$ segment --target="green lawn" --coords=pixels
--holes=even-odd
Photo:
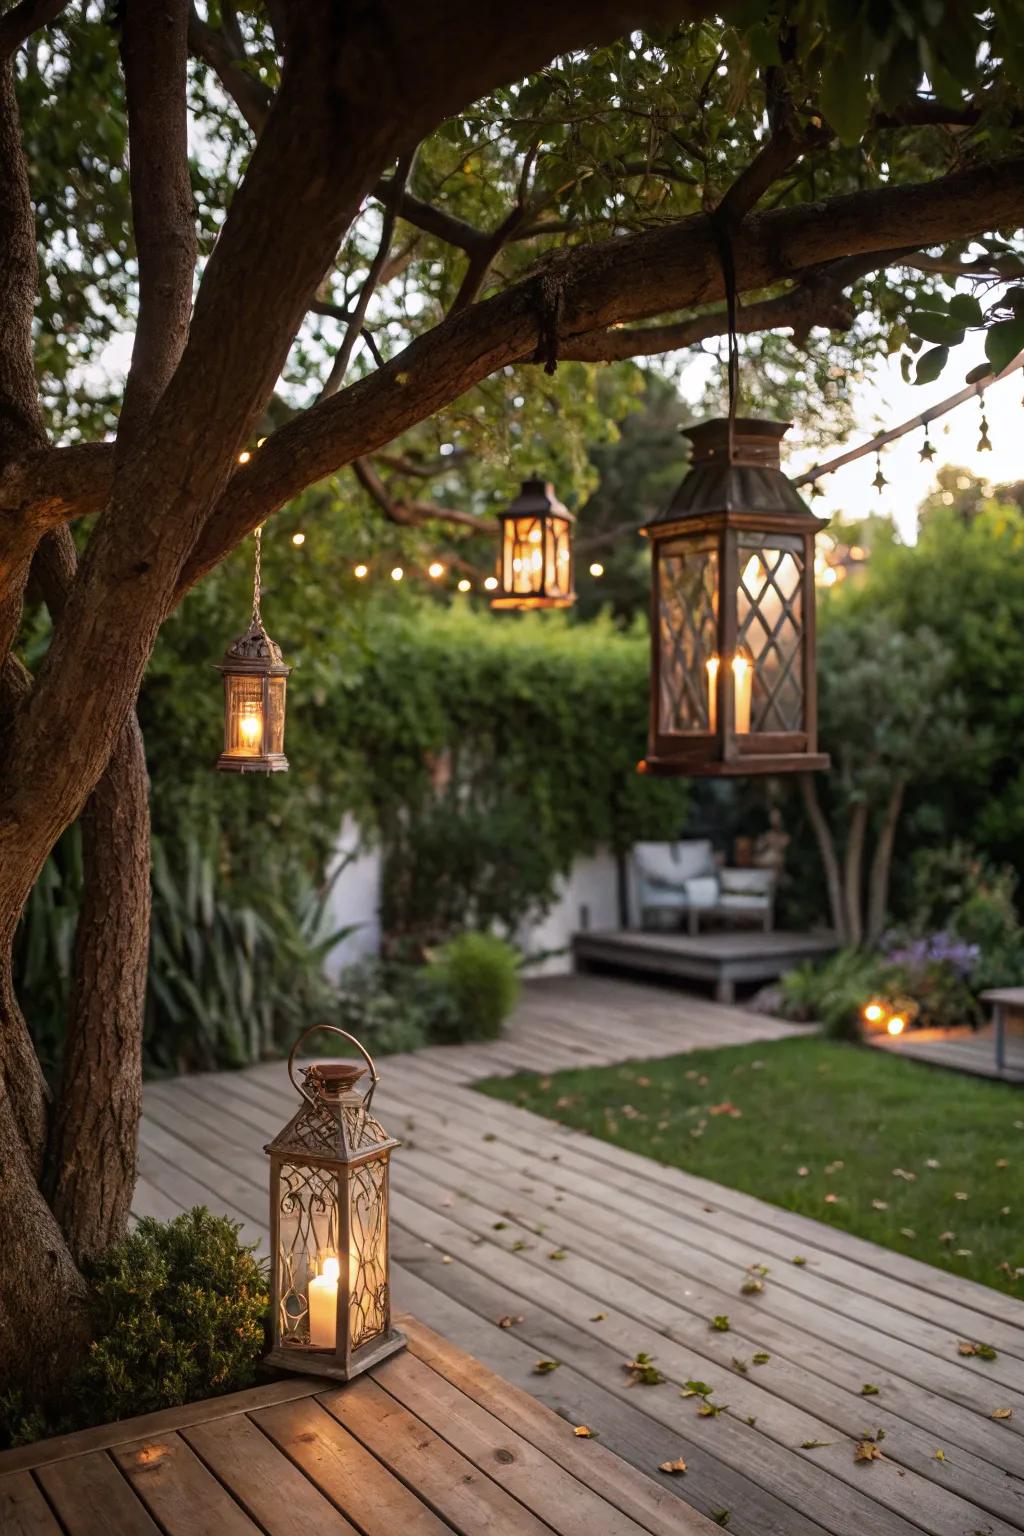
[[[561,1072],[547,1077],[524,1074],[478,1083],[481,1092],[515,1103],[644,1155],[741,1190],[1018,1296],[1024,1293],[1024,1091],[950,1073],[861,1047],[805,1037],[776,1042],[700,1051],[669,1058]]]

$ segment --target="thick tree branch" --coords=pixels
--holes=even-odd
[[[352,469],[360,484],[392,522],[407,526],[415,526],[431,521],[441,521],[471,528],[476,532],[495,533],[497,526],[495,520],[478,516],[461,509],[444,507],[431,503],[394,496],[379,475],[370,460],[363,458],[353,460]]]
[[[469,253],[480,249],[487,240],[487,232],[438,207],[415,196],[393,176],[378,181],[373,193],[383,205],[406,222],[427,233]]]
[[[213,70],[253,133],[258,136],[266,122],[273,98],[268,88],[244,68],[244,54],[240,54],[233,48],[226,32],[212,28],[203,22],[192,4],[188,22],[188,44],[190,52],[205,62]]]
[[[711,218],[700,214],[671,226],[557,253],[534,276],[452,317],[411,344],[383,368],[293,420],[272,436],[243,473],[235,476],[186,565],[179,596],[254,527],[301,490],[358,457],[374,452],[502,366],[534,358],[542,321],[543,285],[556,284],[561,294],[561,345],[567,351],[584,337],[623,322],[646,320],[670,308],[696,307],[723,298],[723,280]],[[1024,216],[1024,158],[975,166],[929,183],[887,187],[748,217],[734,245],[739,290],[758,290],[851,255],[876,267],[906,252],[909,239],[926,246],[1018,224]]]
[[[128,112],[130,181],[134,233],[139,265],[139,313],[118,430],[119,447],[123,450],[133,432],[150,416],[180,360],[187,336],[197,248],[189,171],[186,101],[189,0],[164,0],[156,9],[145,0],[128,0],[124,7],[121,44]]]
[[[36,31],[55,19],[67,6],[68,0],[21,0],[0,17],[0,59],[6,60]]]

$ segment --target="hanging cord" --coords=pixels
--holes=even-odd
[[[737,303],[737,290],[733,250],[728,215],[723,216],[720,209],[712,212],[711,216],[724,280],[727,318],[728,448],[730,462],[733,454],[735,425],[739,393],[739,351],[736,325]]]
[[[253,627],[263,628],[263,624],[261,612],[261,561],[262,539],[262,524],[254,530],[255,547],[252,622]]]

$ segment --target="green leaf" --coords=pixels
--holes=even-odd
[[[941,374],[948,360],[949,350],[947,346],[938,346],[928,350],[918,359],[914,382],[920,384],[932,382]]]
[[[942,345],[956,345],[964,340],[964,325],[947,314],[929,310],[911,311],[907,318],[907,326],[911,332],[927,341]]]
[[[826,118],[844,144],[853,145],[859,141],[866,125],[868,113],[868,81],[851,60],[839,51],[830,56],[822,75],[822,104]]]
[[[950,316],[964,326],[981,326],[984,322],[983,313],[979,302],[973,295],[958,293],[950,299],[948,308]]]
[[[990,328],[986,335],[985,348],[986,356],[997,372],[1007,367],[1024,348],[1024,317],[997,323]]]

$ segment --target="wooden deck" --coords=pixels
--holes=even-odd
[[[64,1437],[0,1456],[0,1531],[5,1536],[316,1536],[478,1536],[489,1531],[521,1536],[703,1536],[717,1527],[680,1503],[669,1490],[624,1463],[596,1439],[581,1439],[556,1415],[411,1319],[402,1319],[410,1347],[346,1387],[305,1377]]]
[[[1024,1035],[1008,1031],[1005,1046],[1005,1063],[1001,1072],[997,1067],[994,1036],[991,1025],[977,1031],[966,1027],[946,1029],[912,1029],[895,1038],[884,1035],[871,1037],[870,1044],[932,1065],[975,1075],[1024,1085]]]
[[[573,937],[573,955],[579,970],[613,970],[645,973],[710,984],[718,1002],[733,1003],[737,985],[762,983],[775,979],[798,964],[835,952],[839,942],[829,933],[803,933],[778,930],[767,932],[749,928],[741,930],[713,931],[695,935],[626,929],[577,932]]]
[[[608,1061],[793,1033],[793,1027],[673,992],[595,976],[532,983],[505,1040],[386,1059],[378,1101],[385,1124],[405,1142],[394,1158],[393,1236],[397,1303],[573,1424],[591,1426],[603,1446],[657,1481],[670,1500],[681,1500],[744,1536],[1007,1536],[1024,1531],[1024,1305],[996,1292],[699,1178],[665,1167],[475,1093],[468,1084],[485,1073]],[[265,1241],[266,1169],[261,1143],[290,1114],[294,1096],[278,1063],[231,1075],[203,1076],[147,1085],[138,1209],[164,1217],[200,1201],[242,1220],[249,1237]],[[624,1365],[640,1351],[650,1354],[668,1379],[658,1386],[632,1386]],[[700,1415],[700,1398],[680,1395],[693,1378],[709,1384],[721,1414]],[[748,1264],[770,1267],[762,1295],[740,1293]],[[959,1355],[960,1339],[992,1344],[995,1360]],[[458,1388],[476,1398],[488,1378],[468,1365]],[[885,1459],[856,1461],[855,1448],[870,1431]],[[675,1479],[657,1472],[660,1463],[683,1456],[689,1470]],[[686,1531],[684,1505],[676,1503],[671,1530]],[[534,1372],[540,1358],[560,1362],[547,1375]],[[709,1326],[721,1314],[731,1321],[728,1333]],[[591,1521],[588,1536],[619,1529]],[[121,1536],[104,1514],[104,1536]],[[373,1455],[391,1454],[384,1436]]]

